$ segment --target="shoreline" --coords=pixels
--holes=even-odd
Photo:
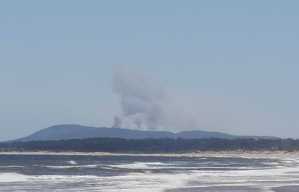
[[[264,158],[275,159],[285,157],[289,158],[290,157],[299,158],[299,151],[290,152],[286,151],[244,151],[239,150],[235,151],[217,151],[219,152],[211,151],[201,151],[185,153],[134,153],[130,152],[126,153],[121,153],[99,152],[87,152],[65,151],[61,152],[45,151],[16,151],[0,152],[0,155],[46,155],[69,156],[149,156],[172,157],[227,157],[250,158]]]

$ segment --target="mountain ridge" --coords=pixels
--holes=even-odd
[[[17,141],[37,141],[60,140],[76,139],[97,138],[112,138],[135,139],[154,139],[169,138],[176,139],[174,138],[191,139],[200,139],[213,138],[230,139],[239,138],[242,136],[238,136],[220,132],[214,132],[198,130],[188,131],[183,131],[175,133],[170,131],[162,131],[144,130],[140,130],[121,128],[96,127],[79,125],[75,124],[62,124],[60,125],[55,125],[38,131],[30,135],[16,140]]]

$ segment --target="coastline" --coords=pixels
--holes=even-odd
[[[172,157],[209,157],[221,157],[256,158],[268,158],[272,159],[283,158],[299,158],[299,151],[295,151],[291,152],[287,151],[245,151],[237,150],[235,151],[201,151],[185,153],[134,153],[130,152],[126,153],[120,153],[98,152],[86,152],[66,151],[62,152],[44,151],[16,151],[0,152],[0,155],[47,155],[68,156],[149,156]]]

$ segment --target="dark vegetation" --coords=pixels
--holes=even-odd
[[[57,125],[38,131],[29,136],[17,140],[20,141],[37,141],[60,140],[78,139],[97,138],[112,138],[135,139],[161,139],[165,138],[174,139],[178,138],[191,139],[217,138],[228,139],[237,138],[238,136],[228,134],[219,132],[213,132],[197,130],[195,131],[186,131],[175,133],[167,131],[149,130],[137,130],[121,128],[93,127],[83,126],[81,125],[67,124],[65,125]]]
[[[279,150],[294,151],[299,150],[299,140],[291,139],[261,139],[253,138],[231,139],[154,139],[131,139],[109,138],[92,138],[88,139],[74,139],[68,140],[46,141],[11,142],[0,143],[0,151],[50,151],[61,152],[66,151],[89,152],[125,152],[148,153],[157,153],[162,152],[166,153],[177,152],[212,151],[241,150]]]

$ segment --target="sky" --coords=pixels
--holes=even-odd
[[[162,107],[168,119],[159,129],[176,131],[188,129],[195,129],[226,132],[235,134],[254,135],[266,135],[299,138],[299,91],[297,87],[299,80],[299,39],[298,10],[299,2],[290,0],[286,1],[264,0],[240,1],[236,0],[182,1],[171,0],[133,1],[97,1],[67,0],[63,1],[14,0],[0,1],[0,141],[21,137],[55,124],[78,124],[94,126],[111,126],[116,115],[122,115],[124,111],[121,100],[123,95],[119,91],[115,91],[113,80],[116,72],[124,70],[126,75],[121,75],[123,82],[137,81],[142,80],[146,84],[138,84],[144,92],[149,84],[155,91],[163,88],[164,98],[154,103]],[[195,123],[188,127],[189,119]],[[178,122],[173,119],[183,119]]]

